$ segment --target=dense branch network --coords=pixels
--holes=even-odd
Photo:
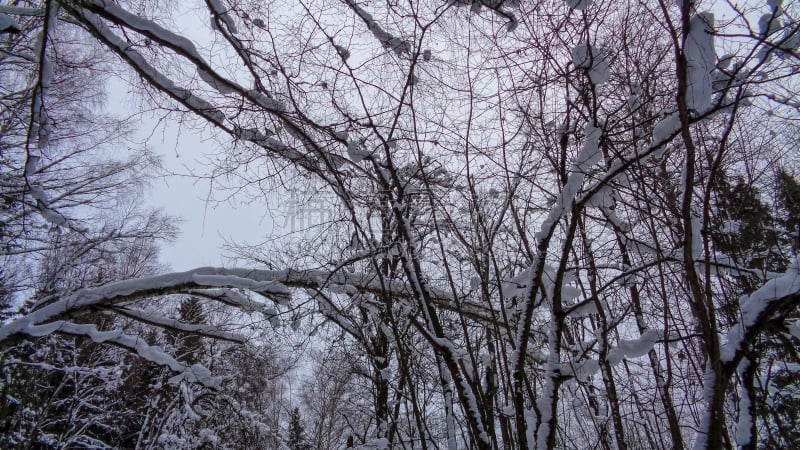
[[[211,24],[209,41],[188,38],[158,17],[146,17],[149,4],[89,0],[42,3],[34,12],[8,7],[0,13],[44,17],[25,145],[24,190],[55,227],[72,227],[66,216],[55,217],[45,192],[26,178],[36,173],[34,147],[44,152],[41,111],[47,106],[47,52],[51,22],[75,23],[122,63],[161,104],[210,129],[222,146],[219,171],[255,197],[287,194],[285,184],[302,183],[332,194],[331,219],[295,235],[281,236],[273,249],[238,248],[268,269],[207,268],[48,293],[0,329],[0,341],[58,332],[122,346],[192,382],[219,388],[202,364],[186,364],[127,335],[73,320],[85,311],[109,311],[154,327],[238,344],[249,340],[220,326],[158,317],[137,304],[178,293],[278,323],[282,317],[306,318],[334,331],[367,366],[353,370],[370,386],[372,423],[359,439],[364,447],[570,448],[595,441],[603,448],[709,448],[756,447],[770,427],[787,429],[753,403],[774,394],[762,382],[780,360],[798,360],[800,281],[797,264],[795,178],[776,164],[796,157],[796,103],[788,92],[797,87],[798,8],[773,0],[747,11],[728,5],[733,18],[723,24],[700,2],[501,1],[302,3],[288,10],[279,2],[205,0],[198,8]],[[797,370],[783,370],[789,384],[799,382]],[[779,212],[765,213],[770,195]],[[303,441],[296,417],[293,442]]]

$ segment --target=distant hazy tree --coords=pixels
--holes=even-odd
[[[287,445],[291,450],[311,450],[313,447],[307,443],[307,440],[305,430],[301,420],[300,411],[297,407],[292,410],[290,415]]]

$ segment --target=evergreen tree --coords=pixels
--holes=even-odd
[[[289,427],[289,435],[287,443],[288,447],[292,450],[311,450],[312,446],[308,444],[305,435],[305,431],[300,417],[299,408],[295,408],[291,413]]]
[[[800,183],[782,168],[777,175],[772,194],[776,199],[775,208],[770,208],[763,200],[760,190],[740,176],[722,177],[716,185],[717,209],[711,238],[716,250],[730,257],[738,267],[754,270],[750,272],[733,272],[727,295],[719,308],[726,320],[735,323],[739,318],[740,296],[750,294],[763,283],[769,272],[784,272],[788,266],[789,247],[798,248],[791,240],[797,236],[800,217]],[[739,381],[756,402],[754,409],[756,420],[771,431],[760,434],[761,448],[800,448],[800,401],[796,394],[800,392],[800,374],[792,367],[798,367],[800,360],[796,351],[799,342],[792,325],[800,315],[796,308],[786,315],[774,318],[757,338],[748,357],[750,364],[741,373]]]
[[[740,176],[727,177],[723,176],[717,183],[717,226],[712,236],[716,249],[733,258],[741,265],[750,269],[776,271],[785,270],[786,261],[778,249],[778,234],[774,226],[776,221],[769,206],[762,201],[760,189]],[[752,292],[759,283],[755,280],[746,280],[741,280],[745,292]]]
[[[778,201],[780,208],[778,220],[790,241],[794,252],[800,251],[800,182],[787,171],[781,168],[777,176]]]
[[[759,353],[756,358],[761,361],[756,386],[759,400],[757,410],[758,416],[769,428],[770,432],[761,434],[761,448],[800,448],[800,378],[800,356],[796,349],[800,347],[800,311],[796,307],[784,317],[776,318],[761,338],[759,344],[755,349]],[[791,247],[792,252],[798,252],[800,233],[800,182],[784,169],[778,171],[776,187],[777,206],[776,211],[776,228],[784,247]]]
[[[201,354],[203,345],[203,341],[202,337],[196,334],[184,334],[178,335],[176,348],[177,356],[190,364],[194,364],[199,362],[203,359]],[[201,301],[196,297],[192,296],[182,301],[179,307],[179,320],[185,323],[196,325],[205,323],[206,319]]]

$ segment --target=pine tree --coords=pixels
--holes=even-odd
[[[800,448],[800,398],[797,394],[800,390],[800,373],[795,369],[800,363],[800,355],[797,351],[799,341],[797,331],[799,312],[796,307],[789,315],[775,320],[756,349],[764,367],[760,373],[761,383],[755,383],[761,389],[758,416],[769,425],[770,432],[761,434],[761,445],[766,448]],[[793,253],[798,251],[800,236],[800,182],[784,169],[778,171],[776,187],[777,206],[776,211],[776,225],[785,247],[791,245]]]
[[[731,323],[735,323],[740,313],[740,297],[751,293],[764,282],[757,273],[784,272],[788,267],[788,248],[793,246],[796,252],[797,244],[792,242],[800,228],[800,183],[782,168],[777,175],[772,195],[777,201],[772,209],[765,202],[759,189],[739,176],[723,177],[717,183],[717,215],[711,236],[716,250],[729,256],[738,266],[754,270],[746,275],[742,272],[733,276],[729,294],[720,309]],[[769,433],[761,433],[761,445],[767,448],[795,448],[800,446],[800,400],[792,393],[800,392],[800,373],[789,368],[800,363],[800,358],[796,351],[798,341],[787,325],[798,318],[796,307],[790,314],[773,319],[753,344],[748,358],[751,362],[742,373],[740,381],[756,400],[755,414],[758,421],[769,428]]]
[[[177,350],[177,355],[188,363],[193,364],[200,362],[203,344],[203,340],[199,335],[193,334],[184,334],[178,337]],[[202,304],[197,297],[189,297],[181,302],[179,309],[179,320],[185,323],[192,324],[204,324],[206,319]]]
[[[312,446],[308,444],[305,435],[305,431],[301,421],[299,410],[299,408],[295,408],[291,413],[289,427],[289,435],[287,443],[288,447],[292,450],[311,450]]]
[[[795,253],[800,250],[800,181],[793,177],[789,172],[782,168],[779,172],[777,178],[778,200],[781,211],[778,219],[783,228],[791,241],[792,247]]]
[[[717,183],[718,231],[711,234],[717,250],[738,259],[738,263],[750,269],[765,270],[785,270],[785,262],[777,251],[778,237],[774,227],[775,220],[770,207],[763,202],[760,190],[751,183],[746,182],[741,176],[733,176],[730,180],[725,176]],[[751,292],[758,284],[743,282],[745,291]]]

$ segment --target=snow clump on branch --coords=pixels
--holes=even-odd
[[[587,70],[590,79],[593,84],[601,84],[609,80],[609,65],[605,56],[601,50],[588,44],[582,44],[573,48],[572,53],[572,62],[576,67]]]

